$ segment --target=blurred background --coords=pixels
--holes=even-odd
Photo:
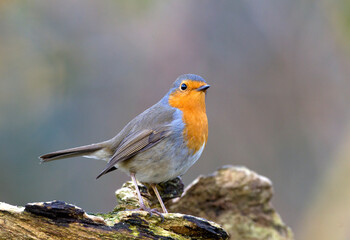
[[[202,157],[183,178],[187,185],[200,174],[208,174],[225,164],[243,165],[273,180],[275,192],[273,203],[285,222],[292,227],[297,239],[350,239],[350,90],[350,4],[348,0],[316,1],[308,0],[212,1],[208,0],[176,1],[147,0],[101,1],[85,0],[29,1],[1,0],[0,5],[0,200],[15,205],[23,205],[28,202],[52,200],[63,200],[77,205],[90,212],[104,212],[112,210],[115,204],[114,191],[130,178],[117,170],[96,181],[95,177],[105,166],[105,162],[79,158],[39,165],[38,155],[52,151],[92,143],[113,137],[128,121],[160,99],[168,90],[171,84],[180,74],[193,73],[201,75],[212,85],[207,94],[207,110],[209,121],[209,141]]]

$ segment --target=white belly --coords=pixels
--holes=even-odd
[[[188,156],[188,159],[180,163],[181,165],[176,166],[175,169],[177,169],[174,174],[174,177],[172,178],[175,178],[184,174],[200,157],[204,149],[205,145],[205,142],[202,146],[195,154],[191,155]]]
[[[182,175],[198,160],[202,153],[204,149],[205,144],[193,155],[188,153],[188,151],[180,148],[175,149],[165,142],[162,142],[149,151],[143,152],[134,157],[130,162],[127,161],[118,163],[116,167],[128,174],[131,172],[136,172],[136,177],[139,181],[149,183],[158,183],[167,181],[175,178]]]

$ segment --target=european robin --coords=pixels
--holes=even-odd
[[[102,142],[84,146],[53,152],[40,157],[43,162],[66,158],[81,156],[103,160],[108,162],[105,168],[97,177],[98,178],[105,174],[114,170],[119,169],[130,175],[136,189],[139,201],[140,209],[145,211],[159,213],[154,209],[150,209],[146,207],[143,201],[137,184],[136,179],[140,181],[151,185],[156,195],[164,213],[168,213],[157,189],[156,184],[170,180],[182,175],[199,159],[207,142],[208,134],[208,125],[205,102],[206,90],[210,87],[202,77],[192,74],[186,74],[178,77],[166,95],[157,103],[143,112],[128,123],[116,136],[109,140]]]

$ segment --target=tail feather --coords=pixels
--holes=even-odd
[[[96,143],[98,144],[93,144],[79,147],[62,150],[46,154],[39,157],[40,158],[42,162],[47,162],[60,159],[75,157],[87,155],[91,154],[97,151],[102,149],[104,146],[101,144],[100,144]]]

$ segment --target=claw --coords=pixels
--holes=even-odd
[[[163,223],[165,219],[163,214],[158,211],[157,209],[153,209],[145,207],[139,207],[141,208],[131,209],[125,209],[125,211],[145,211],[149,213],[152,218],[153,214],[155,214],[161,217],[162,219],[161,223],[162,222]]]
[[[150,213],[150,217],[151,216],[154,214],[159,215],[162,219],[161,223],[162,222],[163,224],[164,220],[164,215],[161,213],[156,209],[146,209],[148,210],[144,210]]]
[[[164,222],[164,217],[162,213],[161,213],[156,209],[151,209],[146,207],[144,203],[139,189],[135,175],[136,174],[131,172],[130,175],[131,177],[136,190],[139,201],[140,208],[128,210],[129,211],[137,211],[142,210],[148,212],[152,217],[153,213],[154,213],[158,215],[162,218],[162,222]],[[154,184],[152,184],[152,188],[153,188],[161,204],[164,213],[168,213],[162,201],[157,189]]]

